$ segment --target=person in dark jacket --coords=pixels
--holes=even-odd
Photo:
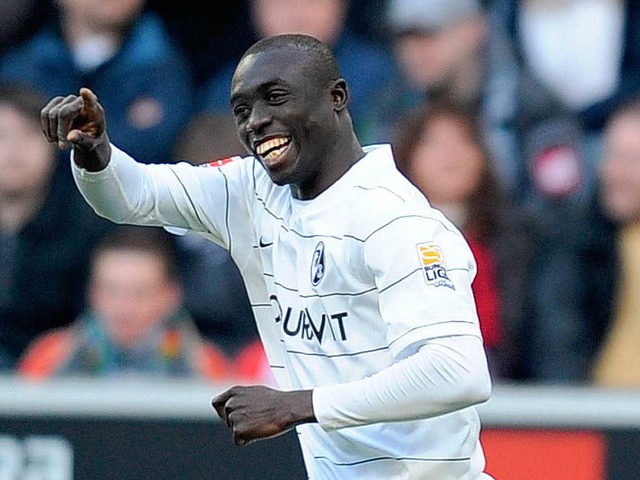
[[[41,138],[40,111],[45,102],[39,92],[14,84],[0,84],[0,208],[0,370],[11,370],[26,346],[33,338],[48,329],[68,324],[81,310],[89,256],[91,246],[108,231],[113,228],[112,224],[94,215],[74,187],[71,178],[55,168],[59,157],[54,148]]]
[[[483,134],[492,155],[495,173],[509,196],[520,203],[535,202],[546,204],[549,198],[567,198],[580,195],[583,187],[581,174],[583,165],[580,147],[581,134],[578,122],[554,95],[516,62],[509,40],[500,23],[494,20],[493,13],[478,0],[391,0],[388,4],[386,21],[400,74],[367,111],[367,121],[377,137],[393,136],[404,113],[423,103],[444,99],[474,112],[479,116]]]
[[[109,126],[113,136],[123,147],[145,163],[157,163],[170,161],[172,149],[181,129],[192,111],[193,80],[187,57],[167,31],[159,16],[145,9],[146,0],[129,0],[114,2],[59,0],[56,4],[59,15],[26,40],[0,56],[0,78],[24,83],[38,89],[50,97],[60,91],[75,91],[86,84],[91,87],[110,111]]]

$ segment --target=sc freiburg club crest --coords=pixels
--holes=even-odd
[[[316,246],[313,254],[310,274],[312,286],[317,286],[320,282],[324,276],[325,272],[325,248],[324,244],[321,240]]]

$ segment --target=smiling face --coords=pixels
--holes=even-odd
[[[239,63],[232,82],[231,104],[239,138],[247,150],[258,158],[277,185],[291,184],[304,192],[315,192],[331,167],[332,156],[340,129],[337,113],[346,103],[346,86],[342,80],[332,81],[315,68],[309,54],[302,49],[291,46],[283,46],[276,48],[247,54]]]

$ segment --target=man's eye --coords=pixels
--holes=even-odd
[[[248,107],[247,107],[243,105],[239,105],[239,106],[234,107],[233,112],[234,116],[239,117],[243,117],[247,115],[249,111]]]
[[[284,92],[277,91],[273,91],[268,93],[267,98],[270,103],[276,103],[276,104],[284,102],[286,97],[286,93]]]

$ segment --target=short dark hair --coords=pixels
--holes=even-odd
[[[243,54],[242,59],[251,54],[275,51],[286,48],[295,48],[307,54],[309,60],[308,64],[311,68],[314,76],[320,82],[327,84],[342,77],[339,66],[335,57],[329,46],[312,36],[301,34],[281,34],[260,39],[255,43]]]
[[[177,259],[177,253],[175,244],[170,234],[164,230],[158,227],[124,225],[117,227],[106,235],[101,240],[94,249],[92,255],[93,265],[99,256],[107,252],[122,251],[131,251],[149,253],[160,259],[164,266],[167,278],[176,282],[180,277]]]

